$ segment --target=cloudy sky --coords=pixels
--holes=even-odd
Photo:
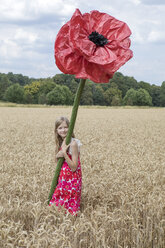
[[[118,70],[125,75],[132,76],[138,81],[144,81],[153,84],[160,85],[165,79],[165,0],[95,0],[93,1],[85,0],[0,0],[0,73],[6,73],[11,72],[16,73],[20,73],[27,76],[36,78],[45,77],[51,77],[60,72],[55,64],[54,57],[54,42],[58,31],[63,24],[69,20],[77,7],[82,13],[89,12],[95,9],[109,14],[122,21],[126,22],[132,31],[131,39],[132,43],[131,48],[134,53],[134,57],[122,67]]]

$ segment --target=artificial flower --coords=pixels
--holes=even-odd
[[[63,25],[58,34],[55,43],[55,54],[56,64],[61,71],[66,74],[74,74],[76,78],[89,79],[97,83],[105,83],[109,82],[109,79],[113,77],[114,73],[131,58],[132,58],[133,54],[129,48],[131,43],[129,37],[132,34],[127,24],[105,13],[102,13],[96,10],[83,14],[77,8],[70,21]]]

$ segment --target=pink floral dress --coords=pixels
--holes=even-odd
[[[78,164],[77,168],[75,172],[72,171],[66,161],[66,159],[64,162],[61,169],[58,181],[58,184],[52,196],[52,198],[49,205],[56,204],[59,208],[62,206],[68,210],[72,215],[77,215],[77,213],[80,209],[81,194],[82,180],[81,166],[80,159],[80,155],[78,158]],[[81,144],[79,140],[74,138],[72,138],[71,143],[74,139],[77,142],[79,150],[79,156],[80,154],[80,148]],[[68,153],[67,153],[70,159],[72,159],[72,153],[71,148]]]

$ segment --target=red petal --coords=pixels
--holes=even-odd
[[[102,47],[97,47],[93,55],[94,56],[89,57],[87,61],[95,63],[99,65],[111,64],[115,59],[116,61],[117,57],[110,49],[106,48],[106,46]]]
[[[112,78],[115,71],[116,71],[133,56],[133,52],[129,49],[130,45],[130,41],[129,37],[132,33],[126,23],[120,21],[109,15],[98,11],[93,11],[89,14],[87,13],[82,15],[78,8],[73,15],[70,21],[63,26],[58,33],[57,38],[55,44],[55,53],[56,63],[59,68],[62,72],[70,74],[74,74],[78,78],[88,78],[95,82],[108,82],[110,78]],[[101,34],[108,39],[108,43],[103,47],[97,47],[94,43],[90,41],[88,37],[94,30]]]
[[[90,41],[88,37],[90,33],[88,31],[88,27],[86,26],[86,22],[80,12],[76,11],[72,17],[71,21],[70,22],[70,28],[69,37],[70,43],[74,48],[74,49],[79,51],[81,55],[87,56],[88,57],[92,56],[96,48],[96,45],[92,42]]]
[[[95,11],[91,11],[90,18],[89,23],[90,21],[91,32],[96,31],[101,34],[104,35],[105,35],[105,30],[109,30],[110,28],[110,24],[113,18],[109,15],[104,13],[100,13],[99,11],[93,10]]]
[[[58,67],[62,72],[70,74],[74,74],[78,71],[81,66],[80,56],[76,54],[74,50],[69,42],[68,31],[69,33],[69,23],[66,23],[60,30],[60,31],[57,36],[55,44],[55,55],[56,63]],[[77,66],[74,65],[76,64]]]
[[[86,79],[87,78],[97,83],[105,83],[109,82],[109,79],[113,77],[113,74],[111,73],[108,74],[104,69],[102,66],[99,66],[96,64],[88,62],[86,59],[83,59],[82,64],[81,70],[77,73],[75,74],[76,78],[82,78]]]

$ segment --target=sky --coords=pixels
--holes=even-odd
[[[0,73],[5,73],[12,72],[16,74],[21,74],[29,77],[40,78],[51,77],[60,72],[55,63],[54,54],[54,44],[56,36],[62,25],[68,22],[77,7],[83,13],[89,12],[95,10],[109,14],[117,19],[127,23],[132,32],[131,39],[131,48],[134,54],[133,58],[118,70],[126,76],[134,77],[138,82],[142,81],[157,85],[161,85],[165,78],[165,4],[165,0],[95,0],[93,1],[85,0],[0,0]]]

